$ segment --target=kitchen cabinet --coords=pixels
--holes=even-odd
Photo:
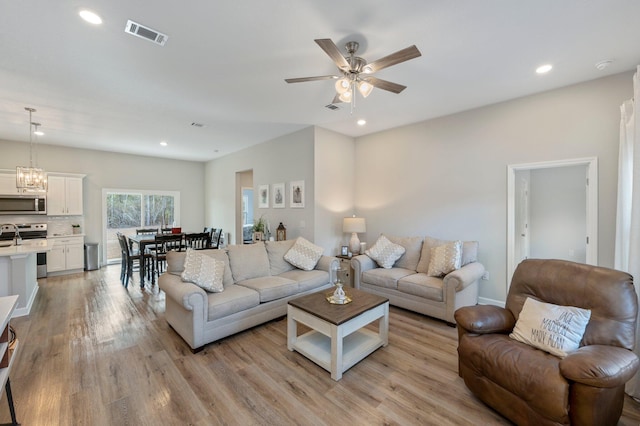
[[[79,215],[83,215],[83,181],[84,175],[68,175],[48,173],[48,180],[47,205],[47,215],[52,216]]]
[[[84,269],[84,236],[69,236],[67,237],[48,237],[54,241],[52,249],[47,254],[47,273]]]
[[[11,342],[11,334],[9,330],[10,326],[10,320],[17,304],[18,296],[13,294],[12,296],[0,297],[0,391],[0,395],[2,395],[1,388],[5,389],[12,422],[11,424],[18,425],[15,412],[11,390],[11,383],[9,377],[15,358],[16,351],[18,350],[19,342],[16,338],[15,342]]]
[[[15,172],[13,173],[0,173],[0,195],[16,195],[19,193],[16,186],[16,176]]]

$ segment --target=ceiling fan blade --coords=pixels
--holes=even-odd
[[[295,83],[313,81],[325,80],[336,79],[340,77],[333,75],[327,75],[325,76],[306,77],[300,78],[288,78],[284,80],[288,83]]]
[[[315,39],[314,41],[323,49],[328,56],[332,59],[339,69],[345,71],[349,71],[350,67],[349,63],[343,55],[335,44],[331,39]]]
[[[393,65],[421,56],[421,52],[417,48],[415,45],[409,47],[401,50],[379,59],[366,65],[364,68],[364,73],[373,73]]]
[[[344,102],[340,99],[340,95],[336,93],[336,94],[333,99],[331,103],[334,104],[340,103]]]
[[[375,87],[384,90],[392,92],[397,94],[403,91],[406,87],[406,86],[384,80],[374,77],[367,77],[363,79],[363,80],[368,82]]]

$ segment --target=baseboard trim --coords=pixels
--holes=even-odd
[[[498,306],[504,308],[505,306],[505,301],[501,301],[487,298],[479,297],[478,300],[478,304],[483,305],[491,305]]]

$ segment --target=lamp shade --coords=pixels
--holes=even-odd
[[[343,232],[348,233],[361,233],[366,232],[366,223],[364,218],[352,217],[347,217],[343,219]]]

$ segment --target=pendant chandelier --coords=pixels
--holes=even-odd
[[[22,192],[46,192],[47,188],[47,176],[43,169],[37,168],[37,135],[42,133],[37,130],[41,123],[34,123],[32,120],[32,113],[37,111],[33,108],[25,107],[25,110],[29,112],[29,131],[30,153],[30,158],[29,167],[19,166],[16,167],[16,185],[18,190]],[[36,160],[34,163],[34,151],[33,134],[36,133]],[[33,125],[35,127],[35,131],[31,130]]]

